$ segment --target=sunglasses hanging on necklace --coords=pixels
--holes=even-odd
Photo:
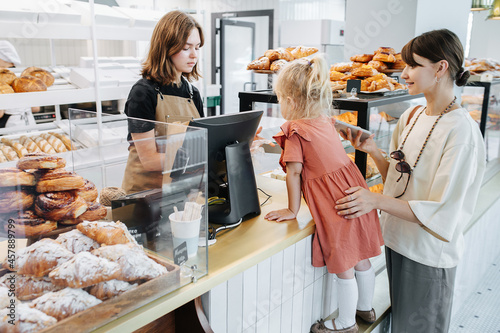
[[[406,172],[408,175],[407,181],[403,192],[394,198],[399,198],[404,195],[407,189],[412,172],[415,168],[423,152],[432,133],[438,122],[444,114],[449,112],[456,101],[456,95],[451,103],[447,106],[445,110],[440,114],[434,123],[428,134],[412,168],[405,159],[405,155],[403,149],[405,143],[410,133],[417,122],[420,116],[426,109],[426,107],[418,114],[415,120],[411,126],[404,139],[399,149],[395,151],[391,152],[390,157],[394,159],[399,162],[395,166],[396,170],[401,173],[400,177],[397,180],[398,183]]]

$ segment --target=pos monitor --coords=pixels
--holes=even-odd
[[[250,147],[264,111],[247,111],[238,113],[195,119],[191,120],[190,126],[206,128],[208,132],[208,198],[216,196],[224,199],[218,200],[218,204],[209,205],[208,210],[209,223],[228,225],[237,223],[245,216],[250,214],[255,215],[260,214],[260,207],[253,165],[251,160]]]

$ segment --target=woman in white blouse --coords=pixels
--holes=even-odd
[[[382,211],[381,219],[382,231],[386,247],[386,257],[392,305],[392,332],[448,332],[453,295],[456,267],[462,255],[464,246],[463,229],[471,218],[485,170],[485,148],[479,128],[465,109],[461,108],[454,96],[453,85],[464,86],[471,73],[463,69],[464,53],[459,39],[453,32],[444,29],[427,32],[413,39],[402,49],[402,56],[407,65],[401,76],[407,83],[410,95],[424,94],[427,105],[408,109],[400,118],[393,134],[390,147],[390,163],[386,160],[377,147],[372,136],[363,142],[357,137],[353,138],[349,132],[346,137],[358,149],[372,155],[384,180],[384,194],[376,194],[360,188],[352,188],[346,191],[346,196],[336,203],[337,213],[348,219],[357,217],[377,208]]]

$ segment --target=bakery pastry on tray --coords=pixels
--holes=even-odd
[[[273,61],[270,66],[270,70],[277,72],[278,71],[286,65],[289,62],[283,59],[278,59],[274,61]]]
[[[4,222],[5,231],[8,232],[7,230],[9,226],[9,224],[5,222],[10,220],[14,227],[15,228],[10,229],[15,233],[16,238],[34,237],[46,234],[56,229],[57,227],[57,222],[48,220],[39,216],[35,214],[33,210],[19,210],[7,215]]]
[[[17,163],[16,167],[23,170],[36,169],[51,169],[62,168],[66,165],[66,161],[63,158],[46,153],[42,152],[35,152],[27,154],[20,159]],[[20,140],[24,139],[25,140],[20,142],[30,142],[31,138],[23,136]],[[33,140],[32,142],[36,144]],[[37,149],[41,150],[40,148]]]
[[[98,196],[98,191],[94,183],[86,179],[84,179],[84,185],[81,187],[76,189],[75,191],[78,196],[79,196],[87,202],[95,202]]]
[[[16,309],[15,313],[16,317],[14,326],[10,322],[12,318],[10,317],[11,311],[10,309],[4,309],[0,310],[0,332],[5,333],[30,333],[37,332],[56,324],[57,323],[57,319],[44,313],[42,311],[32,308],[26,304],[20,303],[22,304],[16,304]]]
[[[50,292],[34,300],[30,303],[30,307],[38,309],[48,315],[60,320],[85,310],[93,306],[100,304],[102,301],[93,296],[81,289],[67,288],[54,292]]]
[[[386,52],[382,52],[380,53],[376,53],[374,56],[372,60],[377,61],[387,62],[392,63],[396,62],[396,59],[394,55],[390,53]]]
[[[17,190],[14,188],[10,187],[8,188],[0,188],[0,214],[6,214],[18,211],[23,211],[29,209],[33,204],[34,199],[34,195],[27,190]]]
[[[2,309],[10,305],[11,303],[11,299],[18,303],[18,301],[15,296],[13,297],[9,296],[10,293],[9,288],[7,285],[0,283],[0,309]],[[5,274],[8,275],[10,274]]]
[[[56,267],[69,260],[75,255],[66,249],[60,244],[54,240],[48,238],[44,238],[36,242],[29,246],[17,251],[16,260],[15,265],[5,259],[3,263],[3,267],[11,271],[15,271],[19,274],[33,275],[39,277],[46,275]]]
[[[0,187],[26,186],[34,186],[36,183],[35,177],[32,173],[26,172],[17,168],[4,168],[0,170]]]
[[[353,70],[351,74],[360,77],[368,77],[373,76],[378,74],[378,71],[370,66],[366,65],[364,65],[360,67]]]
[[[18,299],[22,301],[32,300],[48,292],[55,291],[62,289],[61,287],[54,285],[48,277],[38,277],[27,275],[23,275],[12,273],[8,273],[1,277],[0,278],[0,283],[8,285],[14,281],[15,283],[15,294]]]
[[[35,210],[36,214],[49,220],[57,221],[61,221],[75,219],[84,213],[88,207],[87,203],[72,191],[61,191],[59,192],[52,192],[42,193],[37,196],[35,200]]]
[[[40,177],[36,186],[36,191],[40,193],[61,191],[76,190],[82,188],[85,184],[85,179],[73,172],[66,170],[62,168],[47,171]]]
[[[317,52],[318,52],[318,48],[314,47],[297,46],[297,47],[290,51],[291,55],[296,59],[309,56]]]
[[[79,230],[75,229],[61,234],[56,238],[57,243],[58,242],[64,247],[75,254],[85,251],[91,251],[100,247],[99,243],[83,234]]]
[[[97,257],[89,252],[80,252],[71,259],[60,265],[49,273],[49,277],[54,285],[63,287],[80,288],[87,287],[102,282],[118,278],[121,273],[119,265],[104,258]]]
[[[133,284],[123,281],[114,279],[109,281],[101,282],[88,288],[88,293],[103,301],[110,298],[117,296],[125,292],[134,288],[138,285],[137,283]]]
[[[130,243],[107,246],[103,246],[91,252],[96,256],[107,259],[120,265],[121,269],[121,275],[118,279],[126,281],[134,281],[142,279],[150,280],[166,273],[167,273],[167,269],[150,258],[146,254],[141,246]]]
[[[77,229],[87,236],[95,240],[100,244],[110,245],[130,243],[137,244],[136,240],[133,237],[129,232],[125,224],[119,221],[115,222],[91,221],[85,221],[77,225]]]
[[[373,54],[357,54],[355,55],[350,57],[350,59],[351,61],[360,62],[366,63],[372,60],[373,56]]]
[[[72,225],[80,223],[84,221],[95,221],[103,219],[107,215],[107,211],[106,207],[97,202],[86,203],[88,206],[86,211],[82,214],[76,218],[72,219],[59,221],[61,224],[68,225]]]
[[[270,68],[270,59],[264,56],[265,57],[261,57],[258,59],[254,60],[247,65],[247,70],[269,70]]]

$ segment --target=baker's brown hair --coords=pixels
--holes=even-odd
[[[195,27],[198,31],[200,36],[200,48],[204,43],[204,37],[201,26],[192,16],[180,11],[171,11],[164,15],[155,26],[151,39],[149,52],[144,62],[141,74],[144,78],[152,80],[162,85],[173,83],[177,83],[176,69],[171,59],[171,57],[181,51],[185,46],[190,33]],[[198,69],[198,62],[191,72],[181,74],[189,81],[198,80],[201,76]]]
[[[464,52],[462,44],[456,34],[447,29],[441,29],[439,30],[432,30],[414,38],[403,47],[401,54],[404,62],[411,66],[422,66],[414,58],[414,54],[416,54],[431,61],[431,62],[436,63],[442,60],[446,60],[449,65],[448,71],[451,79],[456,82],[457,86],[462,86],[466,84],[467,80],[470,76],[470,72],[465,70],[463,66],[464,60]]]

